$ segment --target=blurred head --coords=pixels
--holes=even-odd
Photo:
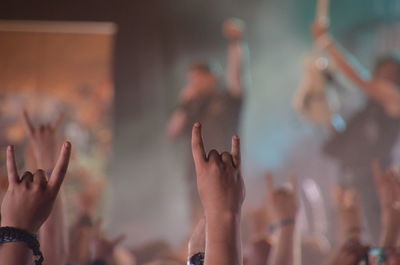
[[[217,87],[218,79],[218,74],[217,67],[209,63],[201,62],[196,63],[192,64],[188,72],[188,77],[189,88],[197,90],[202,93],[210,92],[214,91]]]
[[[395,55],[388,55],[390,56],[385,56],[380,58],[376,63],[374,73],[374,79],[377,80],[381,80],[388,81],[400,86],[400,57]]]

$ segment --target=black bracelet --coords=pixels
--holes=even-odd
[[[204,252],[200,252],[198,253],[197,253],[190,257],[187,263],[187,265],[203,265],[204,263],[205,254]]]
[[[37,239],[37,236],[20,229],[11,227],[0,227],[0,244],[16,242],[24,242],[32,251],[34,256],[39,258],[35,261],[35,265],[41,265],[44,259],[42,252],[40,250],[40,245]]]

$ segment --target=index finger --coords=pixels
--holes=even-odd
[[[60,188],[62,184],[68,168],[71,152],[71,145],[68,141],[63,144],[59,157],[57,161],[54,169],[52,173],[48,184],[56,195],[57,195]]]
[[[201,128],[201,124],[199,123],[195,123],[192,130],[192,142],[191,140],[193,158],[196,166],[205,162],[206,160],[206,155],[203,142]]]
[[[23,115],[24,123],[26,130],[30,136],[32,136],[34,132],[34,126],[33,126],[30,118],[28,113],[26,109],[23,110]]]
[[[236,135],[232,137],[232,139],[231,154],[233,159],[234,165],[238,168],[240,167],[241,163],[241,155],[240,142],[240,138]]]
[[[17,184],[19,182],[19,178],[16,165],[15,158],[14,147],[12,146],[8,146],[7,148],[6,159],[7,173],[8,177],[9,185],[10,186]]]

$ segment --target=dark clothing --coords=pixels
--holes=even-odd
[[[354,116],[348,123],[347,128],[344,132],[335,134],[325,147],[325,152],[339,161],[344,165],[357,165],[370,167],[372,159],[379,159],[385,166],[389,164],[391,152],[392,148],[396,142],[400,127],[400,119],[389,117],[381,106],[374,102],[369,101],[365,108]]]
[[[187,116],[185,133],[190,139],[192,126],[195,122],[200,122],[202,125],[202,131],[206,152],[215,149],[220,152],[226,151],[230,151],[231,145],[231,137],[238,133],[239,121],[242,103],[242,97],[238,97],[232,96],[229,92],[225,91],[221,92],[219,91],[212,94],[197,98],[193,100],[184,103],[178,108],[185,112]],[[189,160],[187,163],[187,173],[186,173],[189,183],[189,190],[192,203],[191,209],[193,209],[192,217],[194,218],[200,206],[199,198],[198,198],[195,172],[193,160],[189,154]],[[188,146],[190,152],[190,143]]]
[[[371,172],[371,164],[373,160],[378,159],[384,169],[390,165],[391,152],[396,142],[400,128],[400,119],[389,117],[385,112],[382,106],[374,102],[369,101],[364,109],[357,113],[348,123],[347,128],[344,132],[335,134],[326,144],[324,150],[328,155],[338,160],[342,168],[341,183],[354,188],[360,193],[362,209],[367,223],[367,229],[374,241],[378,239],[380,229],[379,220],[379,204],[375,186]]]
[[[215,149],[219,151],[226,151],[230,150],[231,138],[233,135],[238,133],[238,128],[239,118],[242,102],[242,98],[233,96],[227,92],[215,92],[215,93],[208,95],[183,103],[180,107],[187,115],[187,119],[185,131],[187,135],[191,136],[192,125],[196,122],[202,123],[202,130],[204,142],[206,150]]]

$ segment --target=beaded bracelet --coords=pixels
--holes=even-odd
[[[32,251],[34,256],[39,258],[35,261],[35,265],[41,265],[44,259],[42,252],[40,250],[40,245],[37,239],[37,236],[20,229],[11,227],[0,227],[0,244],[18,242],[24,242]]]

